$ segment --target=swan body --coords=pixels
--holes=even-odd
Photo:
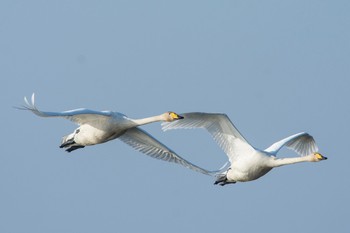
[[[228,165],[217,174],[217,181],[213,184],[218,184],[223,185],[231,183],[251,181],[259,178],[267,173],[274,168],[280,166],[303,162],[316,162],[327,159],[318,152],[318,148],[315,141],[312,136],[304,132],[298,133],[281,140],[273,144],[265,150],[260,150],[253,147],[248,142],[237,129],[227,116],[226,114],[216,113],[202,113],[197,112],[193,113],[187,113],[181,114],[184,118],[182,121],[166,122],[162,123],[162,128],[164,131],[172,129],[178,129],[183,128],[187,129],[196,128],[204,128],[209,132],[220,147],[227,155],[229,160]],[[284,158],[277,158],[276,156],[279,150],[285,146],[294,151],[302,157]]]
[[[65,148],[67,152],[93,145],[104,143],[117,138],[139,151],[154,158],[160,159],[165,161],[177,163],[183,166],[204,174],[210,175],[214,173],[201,168],[182,158],[173,151],[157,140],[145,131],[139,128],[138,126],[160,121],[169,122],[183,119],[183,117],[173,112],[167,112],[160,115],[150,117],[141,119],[132,119],[121,113],[110,111],[96,111],[82,108],[63,112],[52,112],[40,111],[35,105],[35,97],[34,92],[30,102],[24,96],[25,105],[17,109],[32,111],[36,115],[42,117],[61,117],[70,120],[79,125],[80,126],[70,134],[63,137],[60,148]]]

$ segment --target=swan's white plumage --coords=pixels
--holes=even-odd
[[[216,174],[216,170],[212,172],[201,168],[195,165],[184,159],[178,155],[173,151],[157,140],[145,131],[141,129],[136,127],[128,130],[122,135],[118,138],[122,141],[129,145],[135,149],[152,157],[170,162],[176,163],[181,165],[192,170],[208,175],[212,175]]]
[[[137,120],[131,119],[121,113],[109,111],[98,111],[81,108],[62,112],[50,112],[38,110],[38,109],[35,105],[35,96],[33,92],[30,103],[26,97],[24,99],[26,105],[25,105],[18,109],[28,110],[41,117],[61,117],[72,121],[80,126],[80,127],[70,134],[64,137],[61,147],[68,147],[67,151],[71,151],[89,145],[99,144],[117,138],[139,151],[154,158],[179,164],[185,167],[207,175],[211,175],[214,173],[197,166],[184,159],[143,130],[137,127],[137,126],[158,121],[181,119],[181,116],[169,111],[169,116],[161,115]],[[70,150],[73,146],[74,148]]]
[[[42,111],[38,110],[35,104],[35,95],[33,92],[30,103],[26,97],[23,98],[26,104],[19,109],[29,110],[38,116],[43,117],[62,117],[72,121],[77,124],[82,125],[88,123],[98,127],[98,124],[107,124],[111,117],[117,118],[126,119],[125,115],[117,112],[107,111],[98,111],[81,108],[67,111],[59,112],[52,112]]]
[[[271,145],[271,146],[264,150],[265,151],[273,154],[277,154],[280,149],[284,146],[294,151],[298,154],[302,156],[305,156],[314,152],[318,152],[318,148],[315,141],[312,136],[307,133],[303,132],[302,132],[290,136],[279,141]]]
[[[244,142],[248,142],[247,141],[238,130],[230,120],[226,114],[207,113],[197,112],[193,113],[185,113],[186,117],[180,121],[175,124],[177,122],[166,122],[162,123],[162,129],[165,131],[173,129],[178,129],[183,128],[181,129],[203,128],[207,130],[223,151],[228,155],[232,149],[231,146],[231,141],[237,138]]]
[[[259,150],[250,145],[244,137],[240,133],[227,116],[226,114],[216,113],[188,113],[180,114],[185,118],[181,121],[167,122],[162,123],[162,128],[164,131],[172,129],[177,129],[204,128],[211,134],[213,138],[228,156],[230,168],[225,167],[221,172],[216,183],[224,185],[228,183],[234,183],[238,181],[247,181],[254,180],[264,175],[274,167],[301,162],[316,162],[327,158],[317,153],[318,148],[312,136],[304,132],[293,135],[275,143],[265,150]],[[275,156],[284,145],[303,157],[294,158],[285,158],[279,159]]]

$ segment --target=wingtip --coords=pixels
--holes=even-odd
[[[35,108],[35,93],[33,92],[30,99],[30,102],[26,96],[24,96],[24,100],[25,104],[21,109],[28,109]]]
[[[30,105],[28,100],[26,96],[24,96],[24,100],[25,104],[29,106]]]
[[[34,91],[31,98],[32,104],[33,105],[35,105],[35,95]]]

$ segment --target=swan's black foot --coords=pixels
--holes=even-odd
[[[70,139],[66,141],[62,142],[62,145],[61,143],[60,148],[68,147],[72,145],[76,144],[76,143],[73,138],[71,139]]]
[[[228,181],[226,173],[225,175],[222,175],[218,176],[217,180],[214,182],[214,185],[220,184],[219,185],[223,186],[227,184],[233,184],[237,182],[233,181]]]
[[[227,176],[226,174],[222,174],[218,176],[216,181],[214,182],[214,186],[215,185],[219,184],[223,186],[224,185],[226,184],[227,180]]]
[[[84,148],[85,146],[80,145],[75,142],[73,138],[71,139],[70,139],[66,141],[63,142],[60,146],[60,148],[67,148],[66,150],[67,152],[71,152],[72,151],[80,148]]]
[[[227,184],[234,184],[237,182],[233,181],[229,181],[231,182],[225,181],[221,181],[219,182],[217,181],[213,184],[215,185],[219,184],[219,185],[223,186]]]
[[[83,148],[86,146],[81,146],[77,145],[79,146],[72,146],[65,150],[68,152],[70,152],[77,149]]]

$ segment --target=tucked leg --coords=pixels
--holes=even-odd
[[[70,152],[77,149],[83,148],[86,146],[82,146],[76,145],[78,146],[72,146],[65,150],[68,152]]]

